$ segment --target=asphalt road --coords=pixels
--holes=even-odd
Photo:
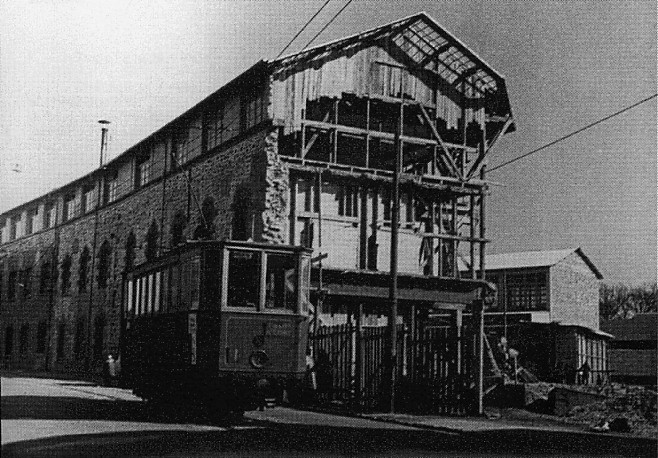
[[[2,456],[66,456],[102,457],[119,456],[266,456],[295,457],[318,456],[446,456],[624,456],[610,450],[583,443],[568,444],[554,438],[529,436],[517,431],[493,431],[476,434],[451,434],[370,420],[281,408],[249,413],[242,419],[222,424],[213,423],[181,408],[154,411],[126,390],[97,386],[91,383],[19,376],[2,376],[2,403],[1,408]]]

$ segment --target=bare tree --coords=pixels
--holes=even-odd
[[[630,318],[636,314],[641,313],[656,312],[658,309],[658,285],[655,283],[649,283],[632,287],[621,284],[610,285],[606,284],[602,284],[600,288],[600,316],[602,320],[606,320],[614,318]]]

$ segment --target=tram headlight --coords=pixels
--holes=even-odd
[[[263,368],[267,363],[269,359],[268,355],[262,350],[258,350],[251,353],[249,357],[249,362],[251,366],[257,369]]]

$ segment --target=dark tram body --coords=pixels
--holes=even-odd
[[[124,325],[122,343],[122,377],[138,396],[155,401],[172,401],[206,407],[218,412],[242,411],[256,408],[264,397],[280,397],[285,389],[292,397],[305,374],[305,359],[308,331],[308,301],[310,274],[310,251],[303,248],[252,243],[223,241],[189,243],[153,261],[141,265],[127,273],[124,284]]]

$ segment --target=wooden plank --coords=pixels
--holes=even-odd
[[[324,162],[296,158],[289,156],[281,156],[282,160],[287,163],[291,170],[305,173],[316,174],[318,170],[322,170],[332,175],[381,182],[389,182],[392,178],[392,172],[385,170],[343,165],[339,164],[331,164]],[[455,178],[443,176],[436,177],[428,176],[411,176],[403,173],[401,179],[401,183],[413,183],[418,186],[430,189],[442,190],[461,195],[474,194],[482,194],[482,188],[489,182],[477,179],[463,182]]]
[[[314,132],[310,140],[309,139],[308,144],[302,147],[302,158],[306,157],[309,151],[317,140],[320,134],[319,132]],[[323,123],[328,121],[330,116],[330,112],[328,111],[323,119]],[[302,141],[306,141],[304,140],[305,136],[305,133],[302,137]],[[302,128],[305,129],[305,127]]]
[[[391,133],[371,130],[319,121],[304,120],[305,125],[309,127],[313,127],[324,130],[331,131],[337,130],[341,133],[346,133],[364,137],[368,135],[372,138],[394,141],[395,135]],[[437,139],[428,139],[420,137],[416,137],[401,135],[400,138],[406,143],[417,145],[436,145]],[[464,150],[471,153],[477,152],[477,148],[448,142],[441,142],[445,148]]]
[[[491,241],[490,239],[486,239],[477,237],[454,235],[443,233],[435,234],[437,233],[417,233],[417,235],[421,237],[442,239],[446,240],[463,241],[483,242],[487,243]]]

